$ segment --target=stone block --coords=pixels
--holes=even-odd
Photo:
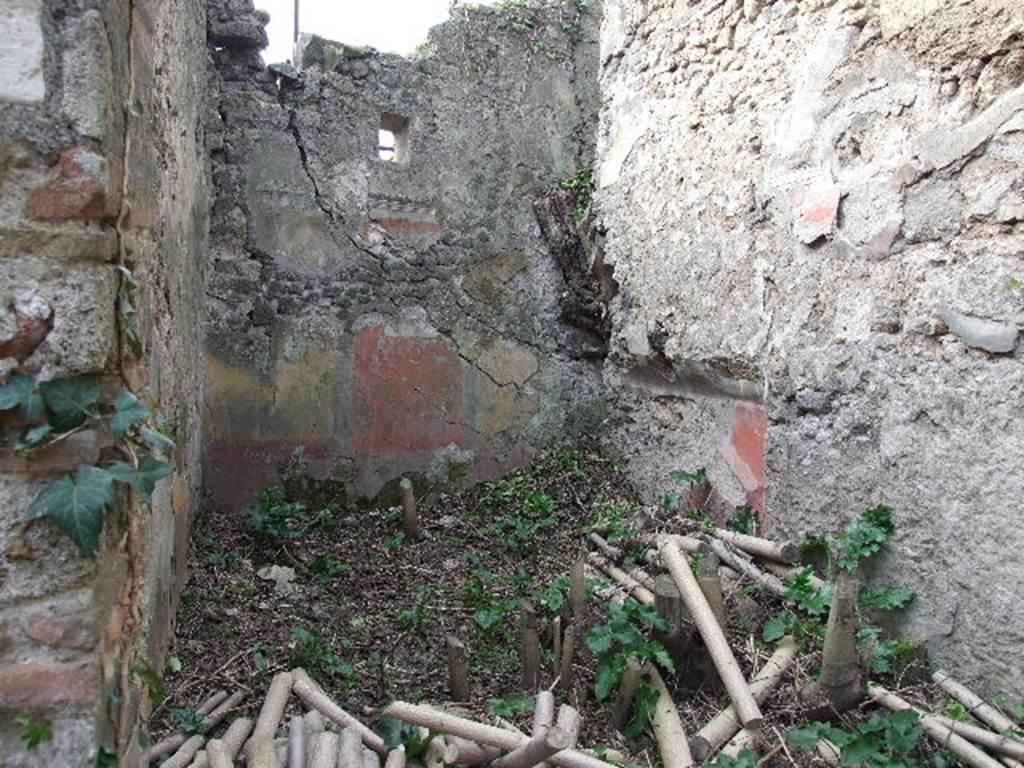
[[[98,640],[98,634],[95,617],[89,605],[89,595],[83,594],[65,601],[57,601],[46,606],[32,607],[21,621],[22,630],[29,639],[54,649],[84,651],[90,651],[95,648]]]
[[[499,385],[514,384],[521,387],[540,369],[536,356],[523,346],[508,340],[496,340],[486,347],[476,361],[477,366]]]
[[[99,694],[99,672],[94,661],[67,663],[35,663],[13,664],[0,667],[0,711],[12,712],[29,711],[42,711],[66,707],[92,708]]]
[[[1015,349],[1020,330],[1016,326],[975,317],[957,311],[949,307],[942,307],[939,312],[940,316],[950,330],[969,346],[993,353],[1011,353]]]
[[[21,362],[28,358],[43,341],[52,327],[53,308],[46,300],[30,291],[23,291],[11,296],[6,306],[0,305],[0,358],[13,358],[16,362]]]
[[[0,457],[0,472],[25,473],[40,475],[58,474],[72,470],[80,464],[93,464],[97,462],[101,449],[113,444],[112,436],[109,432],[89,429],[71,435],[57,444],[33,453],[30,458],[19,458],[9,450],[4,450]]]
[[[792,187],[789,193],[793,214],[793,232],[802,243],[809,244],[823,237],[831,235],[833,231],[839,206],[840,194],[838,186],[829,180],[820,179]]]
[[[95,717],[73,717],[46,718],[52,723],[53,741],[44,742],[33,750],[25,750],[19,735],[20,727],[0,716],[0,750],[4,768],[94,768],[97,764],[97,738]]]
[[[767,413],[763,406],[747,404],[739,404],[734,407],[732,422],[727,443],[720,448],[721,454],[746,493],[746,503],[763,513],[765,511],[766,467],[765,457],[767,432]]]
[[[81,134],[98,140],[104,138],[113,105],[112,56],[105,25],[99,10],[90,10],[85,13],[72,28],[63,57],[63,107],[73,126]]]
[[[113,229],[74,229],[64,230],[21,228],[0,228],[0,259],[32,255],[47,259],[71,262],[80,261],[109,262],[116,254],[116,236]]]
[[[113,216],[113,201],[108,193],[109,180],[106,159],[85,147],[80,146],[65,150],[61,153],[57,163],[50,171],[44,183],[32,190],[26,203],[25,212],[27,216],[41,220],[79,219],[84,220],[104,219]]]
[[[44,58],[44,42],[40,16],[42,0],[6,0],[0,14],[0,40],[4,41],[0,49],[0,100],[19,103],[40,103],[45,97],[45,84],[43,68]]]

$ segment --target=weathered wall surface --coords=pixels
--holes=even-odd
[[[1024,545],[1019,501],[1024,490],[1024,367],[1018,338],[1024,313],[1024,114],[1024,6],[1014,0],[761,2],[757,0],[609,0],[601,38],[603,108],[599,142],[599,211],[608,235],[606,256],[622,286],[613,308],[613,361],[606,373],[621,415],[615,439],[651,492],[664,488],[669,469],[705,467],[725,501],[766,506],[769,529],[791,533],[825,530],[877,502],[892,505],[899,526],[893,553],[884,566],[889,576],[911,583],[920,594],[911,620],[941,662],[951,664],[967,679],[994,688],[1024,690],[1024,609],[1017,598],[1024,575],[1017,553]]]
[[[15,369],[47,380],[88,373],[100,374],[109,393],[128,388],[158,406],[176,438],[175,475],[158,483],[151,508],[125,496],[107,513],[99,556],[88,561],[49,520],[25,521],[29,501],[47,483],[81,463],[95,463],[111,449],[111,434],[88,429],[24,461],[11,452],[25,425],[17,411],[0,412],[4,432],[0,454],[0,763],[6,768],[95,766],[101,746],[124,755],[123,765],[136,765],[139,720],[145,713],[144,687],[133,671],[147,664],[160,670],[185,562],[188,517],[199,494],[202,378],[200,345],[209,190],[208,163],[203,136],[205,78],[205,13],[199,0],[148,0],[96,2],[8,0],[0,12],[0,383]],[[26,752],[9,715],[31,713],[52,722],[54,740]],[[118,312],[118,296],[126,287],[120,265],[133,271],[135,315]],[[144,346],[141,359],[126,353],[124,332],[131,322]]]
[[[282,464],[328,484],[331,492],[366,498],[391,489],[402,473],[412,474],[423,489],[463,478],[478,479],[527,461],[534,448],[600,417],[600,368],[604,339],[585,323],[558,322],[566,279],[543,239],[532,203],[563,178],[591,165],[597,105],[595,11],[567,1],[511,10],[457,9],[453,20],[434,30],[419,57],[408,60],[312,39],[305,48],[303,69],[263,68],[259,55],[265,18],[234,3],[214,3],[208,16],[220,93],[213,155],[216,196],[213,211],[207,352],[209,427],[206,480],[214,504],[235,508],[251,501],[259,487],[277,481]],[[378,133],[384,115],[408,121],[408,158],[392,163],[378,158]]]

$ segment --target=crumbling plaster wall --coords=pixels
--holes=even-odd
[[[8,0],[0,12],[0,383],[15,369],[45,380],[90,373],[100,375],[107,393],[130,389],[158,408],[175,435],[174,475],[158,484],[150,507],[125,496],[107,514],[98,558],[86,560],[50,520],[25,521],[26,508],[40,488],[81,463],[95,463],[109,452],[114,438],[101,429],[87,429],[27,460],[12,454],[24,423],[16,410],[0,413],[3,435],[0,450],[0,763],[6,768],[95,766],[101,747],[121,755],[120,765],[139,765],[138,731],[149,705],[138,669],[161,671],[187,555],[188,521],[200,491],[202,364],[200,347],[209,191],[208,156],[204,146],[205,10],[200,0]],[[26,751],[10,716],[27,712],[52,722],[53,740]],[[138,287],[132,319],[117,312],[121,266],[131,269]],[[141,359],[126,353],[123,332],[132,321],[143,344]]]
[[[784,534],[829,530],[875,502],[892,506],[898,527],[893,553],[881,563],[887,577],[909,583],[919,591],[911,623],[940,661],[991,690],[1024,690],[1024,611],[1018,598],[1024,574],[1017,554],[1024,545],[1020,501],[1024,486],[1024,369],[1018,337],[1024,315],[1024,178],[1024,6],[1014,0],[910,1],[609,0],[601,35],[602,88],[598,206],[607,235],[607,257],[622,288],[613,308],[612,362],[605,373],[621,416],[613,439],[650,492],[664,489],[669,469],[705,467],[724,502],[765,507],[769,530]]]
[[[305,38],[301,71],[287,66],[264,68],[259,55],[266,19],[247,2],[216,0],[208,15],[219,93],[213,154],[216,198],[213,209],[207,352],[209,427],[207,486],[213,504],[238,509],[288,466],[334,497],[363,498],[393,491],[401,474],[412,474],[422,491],[456,481],[486,478],[527,461],[537,446],[554,442],[601,419],[600,361],[605,341],[591,326],[555,321],[567,281],[543,239],[532,204],[560,180],[592,165],[597,105],[597,7],[558,0],[510,9],[458,8],[412,60]],[[408,119],[408,162],[388,162],[378,158],[378,132],[384,114]]]

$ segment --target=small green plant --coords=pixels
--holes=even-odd
[[[91,374],[40,382],[30,375],[15,370],[0,389],[0,411],[19,409],[28,424],[14,448],[16,455],[30,458],[37,452],[91,426],[108,428],[117,438],[116,448],[124,460],[107,462],[102,466],[80,463],[73,474],[67,474],[43,488],[29,505],[26,515],[29,520],[47,516],[58,525],[86,557],[96,557],[105,510],[117,499],[117,486],[129,488],[144,502],[149,502],[157,482],[173,474],[172,466],[156,456],[173,450],[174,444],[162,431],[152,410],[130,392],[122,392],[111,402],[104,399],[99,378]]]
[[[184,706],[182,707],[173,707],[168,710],[181,730],[188,735],[193,735],[202,734],[205,730],[204,721],[206,717],[193,706]]]
[[[540,588],[536,593],[536,599],[551,615],[558,615],[567,601],[569,589],[569,579],[568,575],[563,574],[558,576],[550,582]]]
[[[574,205],[572,216],[574,220],[581,221],[586,215],[591,205],[594,187],[593,173],[592,169],[584,169],[575,175],[562,180],[558,184],[559,189],[571,192],[574,199]]]
[[[377,731],[384,741],[386,749],[391,750],[404,745],[407,760],[420,762],[425,755],[435,734],[431,733],[425,737],[421,737],[419,728],[415,726],[393,718],[384,718],[378,723]]]
[[[242,558],[241,554],[236,548],[224,547],[220,541],[210,536],[207,536],[202,538],[202,543],[208,551],[206,559],[209,564],[215,566],[220,566],[229,571],[236,571],[240,568]]]
[[[833,542],[836,555],[836,563],[838,567],[849,570],[855,568],[865,559],[878,552],[895,531],[890,508],[882,504],[867,510],[848,524],[846,530],[835,538]]]
[[[310,560],[307,566],[307,569],[311,577],[322,583],[330,582],[340,577],[351,569],[346,562],[332,555],[329,554],[325,555],[319,555]]]
[[[877,674],[892,674],[899,669],[907,666],[913,661],[917,648],[913,642],[906,638],[886,638],[883,630],[876,626],[868,626],[862,628],[858,631],[857,638],[859,644],[867,646],[870,650],[868,665],[869,670]]]
[[[882,584],[862,587],[859,591],[858,596],[859,605],[863,608],[876,609],[885,611],[900,610],[906,607],[916,597],[916,593],[911,587],[904,585],[897,585]]]
[[[351,680],[356,672],[351,664],[333,652],[327,639],[317,630],[307,627],[295,627],[292,632],[295,646],[290,659],[292,665],[302,667],[313,673],[326,676],[331,675],[346,681]]]
[[[785,582],[786,591],[784,596],[795,603],[801,610],[814,617],[821,617],[828,613],[834,593],[834,585],[826,581],[823,586],[817,588],[812,584],[813,572],[810,567],[805,567],[795,576]]]
[[[670,672],[675,672],[673,661],[662,644],[649,638],[649,632],[653,629],[668,631],[668,624],[652,606],[644,606],[629,598],[623,605],[612,603],[608,607],[606,623],[594,626],[585,636],[586,645],[597,657],[597,670],[595,682],[595,693],[599,701],[605,700],[618,683],[630,658],[654,661]]]
[[[405,628],[421,633],[430,623],[430,614],[428,610],[428,601],[438,593],[438,588],[431,584],[425,584],[417,587],[414,591],[416,601],[412,607],[400,610],[397,617],[399,624]]]
[[[669,478],[676,482],[686,484],[689,490],[692,490],[694,485],[701,483],[706,483],[708,480],[705,468],[700,468],[694,472],[690,472],[685,470],[675,470],[669,473]],[[676,510],[682,505],[682,495],[676,491],[668,491],[663,495],[662,502],[662,506],[667,509]]]
[[[34,750],[41,744],[52,740],[54,735],[51,723],[47,720],[39,717],[32,713],[23,713],[14,717],[14,723],[20,727],[19,737],[28,750]]]
[[[555,500],[544,491],[532,490],[526,493],[520,506],[501,515],[484,531],[502,537],[508,547],[519,552],[532,549],[538,532],[554,524]]]
[[[489,606],[476,610],[473,615],[474,625],[486,636],[493,636],[506,624],[516,606],[516,600],[509,598],[494,602]]]
[[[969,722],[970,718],[967,708],[958,700],[951,698],[945,698],[939,704],[939,709],[948,717],[961,722]]]
[[[737,507],[730,517],[727,522],[727,528],[735,532],[752,535],[756,535],[759,529],[759,515],[756,509],[748,506]]]
[[[520,713],[532,712],[534,708],[534,699],[521,693],[511,693],[502,697],[489,699],[489,712],[496,717],[511,718]]]
[[[262,489],[257,503],[243,508],[249,523],[259,541],[264,544],[276,546],[287,540],[301,536],[303,532],[301,525],[307,516],[307,506],[301,501],[287,502],[285,489],[280,486],[273,486]]]
[[[654,712],[659,700],[659,692],[645,679],[638,685],[634,695],[632,717],[623,732],[627,739],[634,740],[647,731],[651,724]]]
[[[800,748],[812,748],[822,739],[827,739],[840,748],[840,766],[865,766],[869,768],[915,768],[921,764],[908,755],[919,742],[922,732],[917,713],[911,709],[890,713],[872,713],[869,718],[848,730],[823,722],[813,722],[801,728],[790,730],[786,736],[787,741]]]
[[[405,543],[406,535],[403,531],[396,531],[385,540],[385,547],[392,550],[400,548]]]
[[[734,758],[728,755],[722,754],[718,755],[714,761],[709,764],[709,768],[755,768],[759,761],[759,755],[753,750],[748,748],[741,751],[738,756]]]

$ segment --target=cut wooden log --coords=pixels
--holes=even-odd
[[[555,712],[555,703],[554,694],[550,691],[539,691],[536,696],[532,723],[531,736],[536,737],[541,735],[553,724]]]
[[[727,756],[734,759],[738,758],[743,751],[748,749],[757,751],[755,748],[757,733],[749,729],[743,728],[725,744],[719,754]]]
[[[342,727],[354,727],[360,734],[364,744],[383,756],[387,751],[383,739],[377,734],[339,706],[312,680],[304,670],[298,668],[292,671],[294,680],[292,688],[295,693],[308,707],[317,711],[329,720]]]
[[[446,650],[447,654],[449,690],[454,700],[463,702],[470,700],[469,674],[468,669],[468,657],[465,645],[458,639],[449,635],[446,639]]]
[[[303,718],[299,716],[292,716],[289,721],[288,766],[298,766],[304,768],[306,760],[305,739],[303,725]]]
[[[364,747],[363,750],[363,764],[362,768],[381,768],[381,763],[380,756],[374,751]]]
[[[456,747],[457,753],[452,764],[462,766],[473,766],[491,762],[501,755],[501,750],[495,747],[487,746],[456,736],[449,736],[449,741]]]
[[[338,768],[363,768],[363,746],[361,734],[356,729],[349,727],[342,730],[339,736]]]
[[[557,678],[559,674],[559,670],[561,662],[562,648],[562,620],[561,616],[555,616],[552,620],[551,624],[552,640],[552,671],[553,677]]]
[[[755,564],[766,571],[774,575],[783,581],[789,581],[799,575],[805,568],[786,565],[778,562],[767,560],[758,560]],[[816,590],[820,590],[826,586],[826,582],[822,579],[813,573],[809,573],[809,583],[812,588]]]
[[[208,755],[206,749],[200,749],[196,754],[189,766],[189,768],[209,768],[210,765]],[[207,742],[206,746],[208,749],[209,742]]]
[[[828,765],[836,767],[840,766],[841,753],[841,749],[835,744],[829,740],[823,738],[818,741],[815,747],[817,753]]]
[[[719,625],[724,627],[726,623],[724,598],[719,570],[720,558],[712,552],[698,559],[697,581]]]
[[[221,696],[222,691],[218,691],[203,703],[198,711],[202,711],[206,716],[202,722],[202,733],[208,733],[222,722],[227,716],[242,700],[245,694],[241,691],[236,692],[229,697]],[[161,756],[176,752],[186,741],[189,737],[184,734],[179,733],[162,740],[148,749],[146,755],[147,764],[158,760]]]
[[[221,738],[210,740],[206,746],[207,758],[210,768],[233,768],[235,759],[252,730],[254,723],[250,718],[239,718],[233,721]]]
[[[569,624],[565,629],[563,637],[562,652],[561,658],[559,662],[558,678],[559,682],[559,690],[567,692],[572,690],[573,686],[573,679],[575,648],[575,624]]]
[[[531,768],[547,760],[557,753],[570,747],[569,735],[556,726],[547,728],[541,735],[533,737],[510,752],[492,763],[492,768]]]
[[[919,725],[933,740],[952,752],[965,763],[974,768],[1003,768],[1001,763],[962,737],[954,733],[933,716],[922,713],[900,697],[877,685],[868,685],[868,692],[873,700],[893,711],[914,710],[920,715]]]
[[[654,605],[654,596],[651,591],[642,585],[635,579],[604,556],[594,552],[588,552],[587,561],[603,572],[614,581],[626,588],[637,601],[645,605]]]
[[[245,754],[249,768],[272,768],[277,761],[275,749],[273,743],[293,686],[293,676],[291,672],[280,672],[272,680],[262,707],[258,716],[251,736],[245,748]]]
[[[953,719],[939,714],[930,714],[935,720],[957,734],[978,745],[985,747],[988,751],[1012,758],[1018,761],[1024,760],[1024,741],[1010,736],[995,733],[989,729]]]
[[[932,680],[948,694],[962,703],[970,714],[982,722],[990,726],[1000,733],[1017,729],[1016,723],[999,710],[985,702],[982,698],[940,669],[932,675]],[[1004,755],[999,757],[1000,761],[1008,768],[1024,768],[1024,763]]]
[[[530,738],[522,734],[483,724],[426,706],[397,701],[385,708],[383,715],[426,728],[433,731],[452,734],[481,744],[495,747],[507,751],[516,749]],[[549,761],[563,768],[609,768],[610,764],[574,749],[565,749],[550,757]]]
[[[714,536],[753,556],[787,564],[795,563],[799,558],[799,547],[791,542],[777,542],[755,536],[732,531],[727,529],[717,528],[714,532]]]
[[[686,561],[671,538],[665,538],[659,547],[662,560],[671,574],[691,616],[705,643],[714,664],[743,725],[747,727],[756,727],[764,720],[761,712],[732,653],[724,634]]]
[[[384,768],[405,768],[406,764],[406,751],[404,745],[400,745],[387,753]]]
[[[810,717],[826,716],[830,713],[841,713],[857,705],[864,699],[866,692],[866,673],[857,645],[859,580],[855,574],[845,570],[838,570],[835,591],[828,618],[823,649],[822,671],[818,679],[801,690],[800,697],[813,712]]]
[[[597,533],[590,533],[587,538],[597,547],[602,555],[614,563],[622,563],[626,555],[621,548],[612,545]],[[654,578],[641,568],[637,566],[628,566],[624,563],[621,568],[634,580],[649,590],[653,589]]]
[[[569,747],[575,747],[578,741],[581,724],[581,717],[576,709],[565,704],[559,706],[556,724],[567,736],[569,740]]]
[[[643,667],[637,659],[631,657],[627,661],[625,669],[620,679],[619,686],[613,706],[612,721],[614,727],[621,732],[629,721],[635,695],[643,673]]]
[[[519,602],[518,624],[521,672],[521,685],[524,690],[530,692],[536,691],[540,683],[540,666],[541,662],[538,624],[536,610],[532,601],[523,599]]]
[[[318,733],[314,741],[309,762],[309,768],[337,768],[339,739],[337,734],[326,731]]]
[[[227,753],[223,743],[220,739],[213,739],[206,745],[207,758],[210,768],[234,768],[234,756]]]
[[[691,749],[696,759],[702,762],[723,747],[740,729],[742,725],[733,706],[729,706],[709,721],[695,736],[690,743]],[[792,636],[786,636],[780,640],[773,654],[759,672],[753,676],[750,686],[751,694],[758,703],[763,703],[779,683],[797,655],[797,646]]]
[[[160,764],[160,768],[188,768],[197,753],[206,744],[206,738],[201,735],[195,735],[188,738],[184,742],[172,756]]]
[[[401,499],[402,513],[402,528],[403,532],[408,539],[415,539],[420,537],[420,530],[417,507],[413,485],[411,481],[407,478],[402,478],[399,483]]]
[[[570,583],[568,601],[571,622],[582,627],[585,619],[585,612],[587,596],[586,585],[585,563],[583,559],[576,559],[570,571]]]
[[[658,695],[658,700],[651,718],[651,727],[661,755],[664,768],[691,768],[694,764],[685,732],[676,706],[669,691],[657,669],[652,665],[647,665],[647,676]]]
[[[711,551],[715,553],[723,563],[739,573],[746,576],[771,592],[785,598],[786,589],[783,583],[775,576],[766,572],[753,563],[749,556],[745,555],[718,538],[710,537],[709,544]]]

